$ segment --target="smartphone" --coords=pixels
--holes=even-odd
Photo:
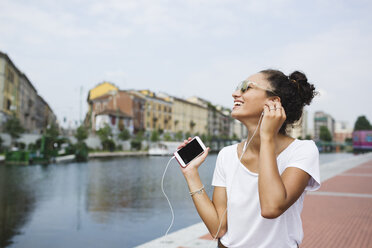
[[[190,162],[201,154],[206,150],[206,147],[198,136],[195,136],[186,146],[176,151],[174,154],[177,160],[181,167],[185,168]]]

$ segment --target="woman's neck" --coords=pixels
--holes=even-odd
[[[246,149],[250,151],[250,153],[257,154],[259,154],[260,150],[261,141],[260,134],[260,126],[262,121],[261,119],[257,119],[255,120],[244,122],[242,122],[246,127],[248,131],[247,144],[248,145]],[[278,144],[278,142],[283,141],[287,138],[289,138],[287,136],[279,133],[276,138],[274,142]],[[278,150],[282,149],[277,146]],[[248,144],[249,141],[249,146]]]

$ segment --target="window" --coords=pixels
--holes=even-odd
[[[7,103],[7,110],[10,110],[11,108],[11,102],[8,98]]]
[[[13,83],[14,81],[14,74],[8,67],[7,74],[8,74],[7,77],[8,80]]]

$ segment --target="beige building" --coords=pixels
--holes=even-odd
[[[36,110],[37,92],[35,88],[25,74],[22,73],[19,78],[19,98],[20,106],[19,111],[20,109],[19,117],[20,121],[25,129],[29,132],[35,132],[36,129],[37,131],[36,120]]]
[[[0,52],[0,130],[2,125],[11,115],[15,114],[18,119],[20,120],[21,124],[28,133],[41,133],[49,125],[56,122],[56,117],[47,102],[41,97],[37,93],[36,89],[24,73],[19,70],[11,60],[7,54]]]
[[[173,97],[173,113],[174,125],[173,132],[176,133],[180,131],[184,133],[188,133],[195,134],[197,133],[201,135],[203,134],[207,134],[208,120],[208,108],[198,104],[190,102],[180,98]]]
[[[172,102],[169,98],[165,98],[157,97],[157,95],[149,90],[142,90],[138,92],[145,96],[145,105],[144,118],[145,128],[147,131],[160,130],[167,132],[172,132],[173,127],[172,125],[173,121],[172,116]]]
[[[1,123],[7,120],[7,117],[11,116],[14,112],[18,118],[19,116],[19,76],[20,72],[8,56],[8,55],[0,52],[0,121]]]

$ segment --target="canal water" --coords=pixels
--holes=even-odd
[[[106,160],[92,160],[86,163],[77,163],[23,166],[0,165],[0,247],[32,247],[43,248],[49,247],[60,248],[102,247],[119,248],[132,247],[162,236],[166,231],[171,220],[171,213],[160,187],[161,178],[169,157],[148,157],[131,157]],[[165,177],[165,189],[174,208],[175,216],[175,221],[171,232],[199,222],[199,218],[188,193],[188,189],[177,162],[173,159]],[[213,171],[217,155],[211,153],[200,169],[200,175],[210,196],[212,190],[211,183]],[[353,156],[353,154],[320,154],[321,164]]]

